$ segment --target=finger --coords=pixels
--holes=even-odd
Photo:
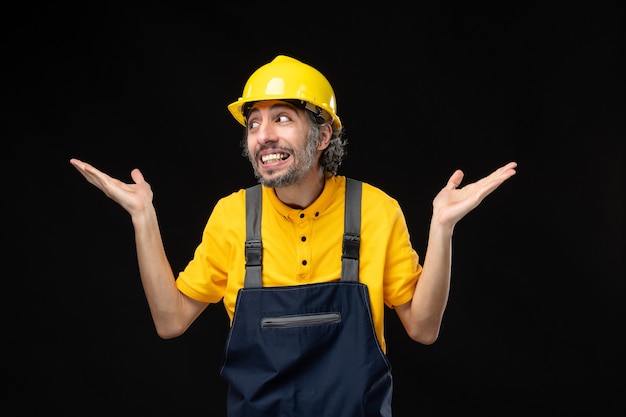
[[[84,174],[89,173],[96,175],[102,172],[100,172],[100,171],[91,165],[81,160],[80,160],[73,158],[70,161],[71,164],[80,171]]]
[[[515,174],[516,172],[515,170],[517,166],[517,162],[510,162],[505,165],[499,168],[495,171],[492,173],[495,175],[509,177]]]
[[[464,177],[464,172],[459,169],[454,172],[448,181],[447,185],[446,186],[447,189],[454,189],[458,188],[462,181]]]
[[[137,184],[145,182],[145,180],[143,175],[139,169],[136,168],[131,171],[131,176],[134,182]]]
[[[517,164],[516,162],[511,162],[501,167],[492,174],[492,176],[497,178],[498,181],[502,182],[514,175],[516,174],[516,170]]]
[[[516,174],[517,162],[511,162],[499,168],[486,177],[483,178],[476,183],[482,190],[482,195],[485,196],[491,193],[497,188],[504,182],[512,176]]]
[[[110,191],[111,183],[117,181],[105,173],[99,170],[93,166],[83,161],[79,160],[73,157],[70,161],[73,166],[80,172],[87,181],[98,188],[102,191],[108,196],[110,196]]]
[[[512,169],[514,170],[517,166],[517,162],[513,161],[511,162],[510,162],[503,167],[505,170]]]
[[[82,171],[84,168],[86,164],[86,163],[81,160],[75,158],[71,158],[70,161],[71,164],[77,169]]]

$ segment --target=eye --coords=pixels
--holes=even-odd
[[[257,121],[253,120],[249,120],[247,124],[248,130],[254,129],[255,128],[259,126],[259,123]]]
[[[280,114],[276,119],[277,122],[282,123],[291,121],[291,118],[285,114]]]

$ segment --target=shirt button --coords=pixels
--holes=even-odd
[[[302,236],[301,239],[302,242],[305,242],[307,238],[305,237],[307,236]]]
[[[307,265],[307,261],[306,260],[302,260],[302,265],[306,266]]]
[[[302,218],[304,218],[305,214],[304,216],[304,213],[300,213],[299,217]]]

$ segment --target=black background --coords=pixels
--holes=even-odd
[[[623,14],[621,8],[598,2],[568,2],[559,7],[515,2],[461,5],[444,2],[426,5],[304,3],[267,1],[252,3],[118,3],[32,4],[5,10],[2,17],[3,166],[5,219],[3,307],[3,396],[16,415],[95,415],[122,412],[152,416],[224,415],[225,388],[219,374],[228,320],[220,304],[211,306],[183,336],[170,341],[157,338],[138,276],[130,217],[73,169],[68,160],[76,156],[127,182],[133,167],[139,167],[154,190],[165,246],[175,272],[181,270],[191,257],[213,204],[222,196],[254,182],[250,165],[240,154],[241,129],[225,108],[238,97],[249,74],[278,54],[288,54],[320,69],[333,85],[349,142],[348,155],[339,173],[371,182],[398,199],[405,212],[415,247],[424,256],[431,200],[456,168],[464,169],[468,183],[515,159],[519,172],[456,226],[451,294],[439,341],[429,347],[410,342],[393,314],[387,316],[388,353],[395,374],[395,416],[443,416],[452,413],[511,416],[622,415],[624,411],[624,119]]]

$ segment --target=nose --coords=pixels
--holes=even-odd
[[[262,145],[267,143],[276,142],[277,140],[276,130],[274,124],[268,119],[264,119],[257,129],[255,133],[256,139]]]

